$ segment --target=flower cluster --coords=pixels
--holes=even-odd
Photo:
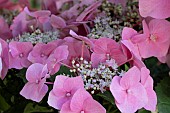
[[[49,85],[53,85],[53,87],[49,94],[47,103],[54,108],[60,110],[60,113],[106,113],[106,109],[102,106],[103,102],[92,97],[95,95],[107,92],[111,92],[115,100],[115,104],[120,111],[124,113],[133,113],[142,108],[152,111],[156,111],[157,97],[153,87],[153,80],[148,69],[146,67],[143,60],[152,57],[158,58],[160,62],[170,64],[169,60],[170,58],[170,36],[168,32],[170,31],[170,22],[165,19],[170,16],[170,6],[167,0],[139,0],[139,9],[137,1],[133,0],[71,0],[41,0],[40,3],[41,9],[37,10],[31,8],[31,6],[27,0],[20,0],[16,3],[6,0],[0,0],[0,12],[3,11],[3,15],[0,19],[0,77],[3,81],[7,75],[8,70],[12,69],[16,69],[20,70],[26,68],[27,70],[25,76],[27,82],[20,91],[20,95],[35,102],[40,102],[48,92],[49,88]],[[56,75],[62,66],[68,67],[72,75],[65,76],[69,73],[67,73]],[[4,13],[8,10],[7,13],[11,12],[12,14],[7,21],[7,17]],[[12,13],[14,8],[17,13]],[[54,76],[55,81],[51,80]],[[140,13],[138,15],[138,9]],[[127,69],[124,68],[126,65]]]
[[[106,62],[104,65],[103,63],[99,64],[97,68],[93,68],[92,63],[87,61],[80,58],[82,60],[75,60],[77,61],[73,60],[72,62],[72,66],[74,69],[69,70],[72,72],[77,72],[82,78],[84,82],[84,86],[86,90],[89,90],[93,95],[96,92],[100,91],[103,92],[107,90],[105,89],[108,89],[111,83],[112,79],[115,75],[119,75],[118,68],[118,67],[115,61],[112,59],[113,62],[112,65],[108,65],[108,62],[112,62],[110,61],[106,61]]]

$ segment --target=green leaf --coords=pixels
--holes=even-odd
[[[114,98],[111,93],[110,91],[106,91],[106,92],[98,94],[96,95],[102,97],[103,99],[108,101],[109,102],[113,105],[115,105]]]
[[[35,105],[32,103],[28,103],[25,108],[24,111],[24,113],[28,113],[39,112],[44,113],[42,112],[46,113],[49,112],[49,113],[53,112],[53,109],[50,109],[46,107],[38,106],[40,105]]]
[[[4,111],[8,109],[9,109],[10,106],[0,94],[0,110]]]
[[[159,113],[170,113],[170,90],[169,92],[170,86],[170,77],[168,77],[164,78],[161,82],[161,84],[160,82],[156,88],[156,91],[158,99],[158,109]]]

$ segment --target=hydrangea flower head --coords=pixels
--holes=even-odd
[[[150,74],[149,70],[145,67],[141,68],[141,82],[145,88],[147,93],[148,99],[148,103],[143,107],[146,109],[151,111],[155,111],[156,109],[157,101],[157,97],[155,91],[153,89],[153,80],[151,76],[148,74]]]
[[[73,96],[71,100],[71,102],[67,102],[63,105],[61,111],[59,112],[64,113],[106,113],[106,111],[104,107],[100,105],[97,101],[94,100],[88,92],[83,89],[78,89]]]
[[[7,73],[9,66],[9,52],[8,45],[4,40],[0,39],[0,78],[3,79],[4,79]]]
[[[47,64],[49,71],[51,75],[55,74],[60,69],[61,63],[60,62],[67,59],[69,53],[68,48],[68,46],[64,45],[58,47],[52,52],[54,53],[51,53],[47,60]]]
[[[146,38],[145,37],[145,41],[140,41],[142,42],[138,43],[140,53],[143,58],[147,58],[153,56],[158,57],[162,57],[166,55],[168,51],[170,43],[169,38],[170,40],[170,37],[168,33],[169,33],[170,27],[170,23],[167,21],[166,20],[152,19],[152,21],[151,19],[149,23],[148,26],[144,20],[143,22],[143,26],[144,34]]]
[[[33,48],[33,46],[31,42],[19,42],[13,41],[9,43],[9,55],[10,59],[9,68],[23,69],[21,68],[25,67],[29,67],[31,64],[31,62],[27,59],[28,55],[31,51]]]
[[[76,77],[72,78],[67,77],[62,75],[58,75],[55,80],[53,88],[49,95],[48,102],[49,105],[57,109],[61,109],[62,106],[65,102],[70,101],[75,92],[80,88],[84,88],[84,84],[82,79],[81,76]]]
[[[44,65],[37,63],[33,64],[27,69],[26,75],[26,78],[28,81],[23,88],[20,93],[23,96],[27,99],[30,99],[37,102],[40,102],[47,92],[48,90],[48,86],[44,83],[46,82],[46,78],[49,76],[48,73],[47,65],[44,66]]]
[[[48,43],[50,44],[39,43],[35,45],[33,49],[29,54],[28,56],[28,60],[32,62],[33,63],[38,63],[45,64],[46,63],[48,58],[52,52],[56,47],[55,45]]]
[[[93,50],[94,50],[91,56],[91,60],[93,64],[94,67],[97,67],[98,64],[101,63],[105,62],[107,60],[114,59],[119,66],[126,62],[127,62],[128,59],[126,55],[124,54],[122,49],[120,45],[113,40],[108,38],[101,38],[99,39],[94,42],[94,46]]]
[[[132,67],[132,68],[128,70],[129,71],[125,73],[122,78],[118,76],[115,76],[112,81],[110,88],[110,89],[112,93],[115,98],[115,102],[117,107],[118,107],[121,112],[126,113],[133,113],[145,106],[148,101],[147,95],[146,91],[144,87],[140,82],[140,70],[136,67]]]

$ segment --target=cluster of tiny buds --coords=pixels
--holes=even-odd
[[[41,32],[41,30],[39,29],[35,29],[33,33],[25,33],[21,35],[18,35],[20,36],[14,38],[14,39],[8,41],[8,42],[12,41],[27,42],[32,42],[32,44],[42,43],[46,43],[50,42],[54,40],[57,40],[59,36],[59,31],[55,30],[57,31],[51,31]]]
[[[79,59],[73,60],[72,61],[72,67],[74,68],[69,71],[74,72],[75,72],[82,77],[83,81],[84,81],[85,89],[89,91],[92,94],[100,92],[102,92],[102,93],[108,89],[111,83],[113,76],[118,75],[119,73],[117,68],[119,67],[116,68],[116,66],[112,66],[114,67],[114,69],[110,66],[108,66],[108,65],[104,63],[100,63],[97,68],[93,68],[92,64],[93,63],[82,58]],[[117,65],[116,63],[115,65]]]
[[[102,3],[100,10],[101,10],[102,14],[95,18],[94,22],[94,26],[91,30],[90,34],[88,34],[88,37],[93,38],[97,38],[104,37],[111,38],[117,41],[119,41],[121,38],[121,34],[124,27],[132,27],[138,30],[141,30],[140,18],[138,14],[138,6],[136,3],[136,1],[132,0],[127,2],[127,8],[124,8],[121,4],[117,4],[117,5],[110,2],[106,0],[104,0]],[[100,16],[103,14],[105,14],[104,16]]]

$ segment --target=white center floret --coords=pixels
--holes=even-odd
[[[82,113],[86,113],[83,111],[79,112]]]
[[[42,53],[41,56],[42,57],[46,56]]]
[[[38,78],[35,82],[37,85],[39,82]]]
[[[19,56],[21,59],[23,57],[23,53],[20,53]]]
[[[128,94],[132,92],[129,88],[127,91]]]
[[[156,36],[152,34],[151,33],[150,39],[155,42],[156,42],[157,36]]]
[[[69,97],[71,96],[71,93],[67,92],[69,93],[66,93],[66,96]]]

